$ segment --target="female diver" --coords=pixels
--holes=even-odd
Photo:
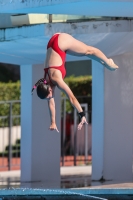
[[[85,115],[79,103],[71,90],[68,86],[63,80],[66,74],[65,63],[66,53],[72,54],[74,53],[87,56],[90,58],[95,60],[99,62],[104,66],[110,70],[114,71],[114,70],[118,69],[118,66],[114,63],[112,59],[108,59],[100,50],[94,47],[90,46],[89,46],[78,40],[77,40],[70,35],[65,33],[55,33],[51,38],[48,43],[47,47],[47,51],[44,72],[44,78],[40,79],[34,86],[32,89],[32,93],[35,87],[37,91],[37,95],[42,99],[46,99],[48,102],[48,106],[49,108],[51,121],[50,130],[55,130],[59,133],[57,126],[56,127],[55,110],[54,91],[56,86],[66,94],[70,101],[70,102],[74,108],[75,107],[81,119],[80,123],[78,125],[78,130],[82,130],[81,129],[84,123],[88,124],[86,120]]]

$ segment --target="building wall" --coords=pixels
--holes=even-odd
[[[79,61],[72,61],[66,62],[67,76],[67,77],[72,75],[76,76],[91,75],[92,75],[91,66],[91,60],[81,60]]]

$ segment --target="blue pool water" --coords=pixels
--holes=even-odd
[[[15,189],[17,188],[13,188],[11,189],[1,189],[0,192],[0,200],[86,200],[84,199],[93,200],[117,200],[115,199],[124,200],[133,199],[133,191],[132,187],[131,189],[68,189],[63,190],[61,189],[56,190],[50,189],[35,189],[21,188]]]

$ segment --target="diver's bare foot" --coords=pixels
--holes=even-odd
[[[112,59],[108,59],[108,63],[106,63],[103,61],[100,62],[108,69],[112,71],[114,71],[119,68],[114,62]]]

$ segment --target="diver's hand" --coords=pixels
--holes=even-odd
[[[49,128],[51,131],[56,130],[58,133],[59,131],[55,123],[53,123],[49,126],[51,127]]]
[[[87,122],[85,117],[84,116],[81,118],[81,122],[79,123],[77,128],[79,129],[77,130],[81,130],[81,129],[83,125],[84,124],[88,124],[88,122]]]

